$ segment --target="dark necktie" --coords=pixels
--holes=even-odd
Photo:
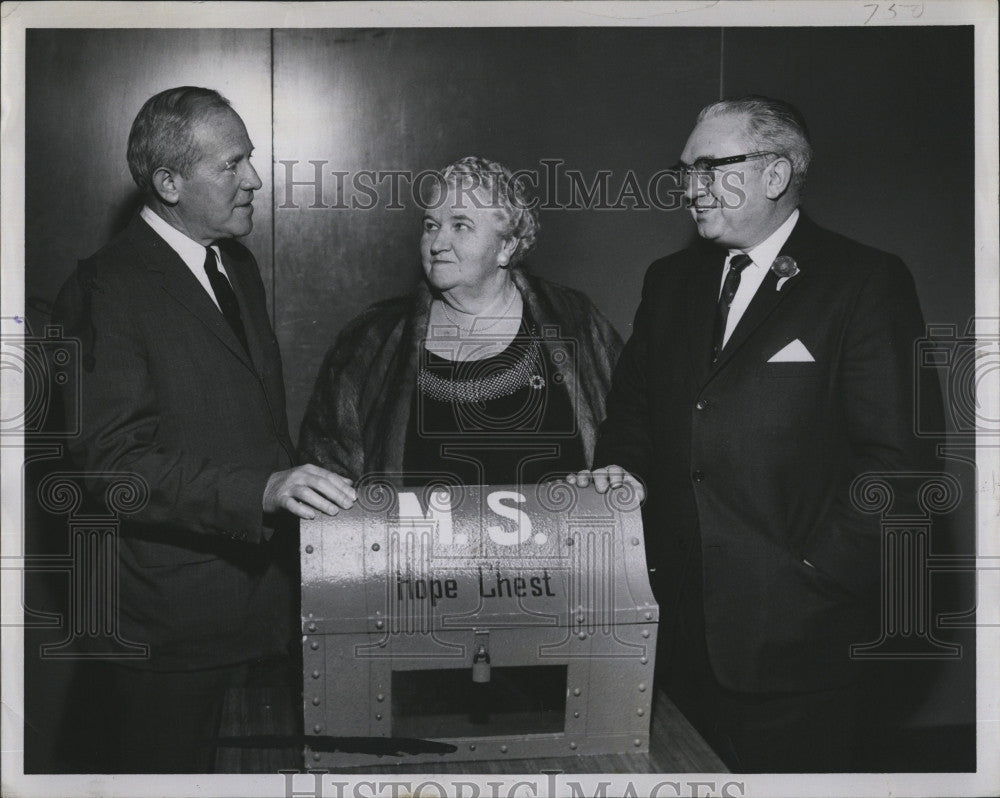
[[[716,363],[723,348],[723,343],[730,307],[739,287],[742,271],[752,263],[752,258],[744,253],[740,253],[730,258],[729,266],[718,302],[712,352],[712,365]]]
[[[206,247],[206,255],[204,267],[219,306],[226,320],[243,347],[244,351],[249,355],[249,347],[236,296],[228,280],[219,270],[215,253],[210,247]]]

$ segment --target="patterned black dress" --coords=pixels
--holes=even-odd
[[[404,454],[405,483],[414,486],[438,481],[474,485],[529,485],[587,467],[571,401],[556,364],[546,362],[541,342],[526,311],[517,334],[503,352],[480,360],[449,361],[424,349],[411,409]]]

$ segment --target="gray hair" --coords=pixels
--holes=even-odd
[[[709,105],[702,109],[697,118],[698,124],[706,119],[727,115],[740,115],[745,121],[745,133],[756,149],[776,152],[791,161],[793,171],[791,185],[797,196],[801,194],[812,156],[812,146],[806,122],[800,111],[792,105],[784,101],[757,95],[748,95],[737,98],[723,100]]]
[[[535,243],[540,226],[534,200],[528,196],[526,177],[514,175],[510,169],[501,163],[477,156],[467,156],[448,165],[441,173],[442,183],[454,185],[468,181],[472,188],[486,188],[489,192],[491,201],[497,209],[503,212],[507,220],[504,237],[517,239],[518,243],[510,258],[510,266],[518,265]]]
[[[147,100],[133,122],[128,140],[127,158],[130,171],[135,182],[141,189],[149,194],[153,193],[152,176],[158,168],[165,167],[185,175],[198,159],[199,153],[194,140],[194,129],[197,124],[219,110],[231,109],[229,101],[215,90],[188,86],[164,90]]]

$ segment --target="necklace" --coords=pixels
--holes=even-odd
[[[438,401],[458,403],[480,403],[512,395],[526,386],[538,393],[545,387],[542,366],[540,341],[533,330],[529,333],[530,342],[521,355],[500,370],[491,369],[482,376],[469,379],[458,379],[439,375],[426,367],[420,367],[417,378],[417,387],[423,395]],[[536,397],[542,394],[528,392]]]
[[[476,334],[483,333],[491,329],[505,319],[507,313],[510,309],[519,295],[519,293],[515,288],[510,299],[507,304],[494,319],[491,323],[486,326],[479,326],[477,329],[476,322],[479,320],[480,316],[472,314],[463,314],[466,315],[473,315],[473,320],[471,325],[467,327],[462,324],[459,320],[452,315],[451,310],[447,302],[443,300],[439,300],[446,318],[462,332],[468,335],[473,334],[474,329]]]

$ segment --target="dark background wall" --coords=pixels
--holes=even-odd
[[[31,30],[27,31],[25,106],[25,295],[29,303],[28,320],[44,322],[44,313],[32,317],[32,304],[44,311],[79,259],[91,255],[123,227],[142,202],[125,162],[126,144],[131,122],[146,99],[157,92],[177,85],[206,85],[221,91],[241,113],[256,149],[254,160],[261,169],[264,185],[254,204],[255,229],[245,242],[256,254],[267,284],[271,280],[273,227],[270,170],[272,140],[270,128],[270,32],[266,30]]]
[[[804,207],[820,224],[903,256],[913,273],[928,322],[963,326],[974,312],[974,125],[972,28],[626,29],[164,30],[34,30],[28,31],[26,121],[26,313],[33,328],[45,324],[47,307],[79,258],[89,255],[123,226],[138,203],[124,162],[129,123],[147,96],[176,84],[208,85],[224,92],[247,123],[264,186],[255,199],[255,229],[246,242],[260,262],[284,359],[293,438],[323,353],[343,325],[371,301],[407,291],[418,278],[419,209],[365,209],[314,208],[314,188],[288,182],[314,180],[313,161],[322,161],[324,205],[337,203],[333,171],[433,169],[475,152],[520,168],[541,170],[542,159],[558,159],[590,180],[601,170],[609,170],[612,203],[630,170],[644,189],[648,177],[676,162],[699,108],[723,95],[756,91],[797,103],[810,123],[817,150]],[[648,262],[689,242],[694,230],[684,210],[543,209],[541,237],[529,263],[538,274],[586,291],[626,336]],[[51,758],[50,739],[65,693],[65,665],[37,662],[37,639],[29,636],[26,666],[32,722],[28,753],[42,769]],[[966,724],[974,711],[974,671],[969,659],[950,669],[913,723]],[[973,503],[971,497],[955,516],[964,549],[972,552]],[[973,496],[974,474],[957,464],[956,471]]]

